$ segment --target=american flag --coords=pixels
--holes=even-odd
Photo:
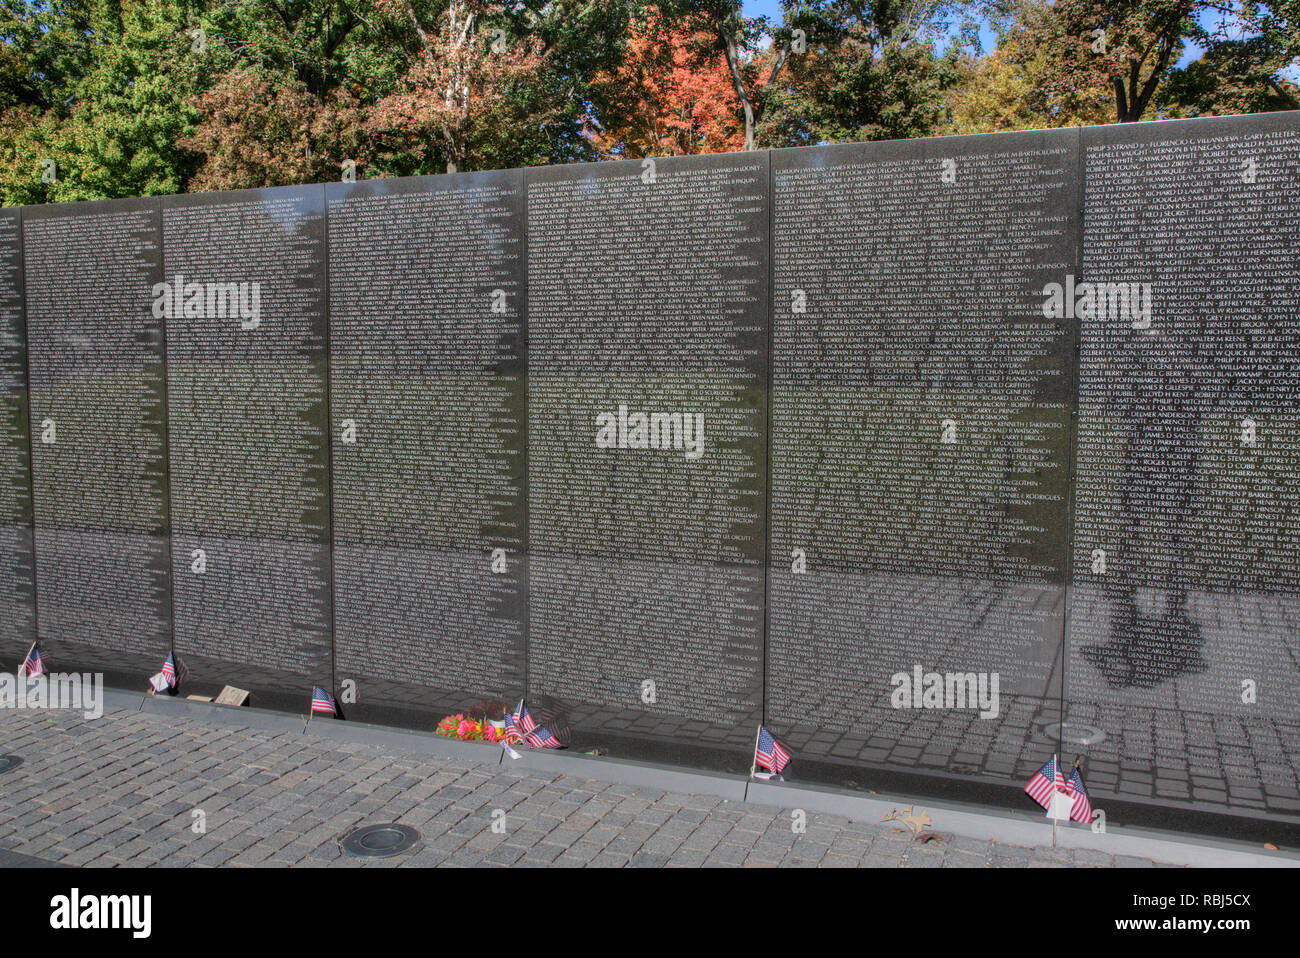
[[[333,715],[337,715],[337,707],[333,696],[319,686],[314,686],[311,705],[311,713],[323,713]]]
[[[522,698],[517,709],[513,712],[507,711],[505,718],[505,741],[507,744],[513,742],[522,741],[522,736],[519,730],[517,722],[517,717],[523,709],[523,701]]]
[[[1053,791],[1058,788],[1063,789],[1066,785],[1055,753],[1050,760],[1042,767],[1028,783],[1024,789],[1041,807],[1049,808]]]
[[[518,731],[525,735],[532,732],[538,728],[538,724],[528,711],[521,698],[515,717],[515,721]]]
[[[1078,766],[1076,765],[1066,788],[1067,792],[1073,796],[1070,817],[1074,821],[1084,823],[1091,823],[1091,807]]]
[[[170,652],[162,667],[162,674],[167,681],[169,687],[174,689],[179,687],[188,675],[188,669],[180,659]]]
[[[507,743],[514,741],[523,741],[533,748],[565,748],[564,744],[545,726],[538,724],[525,707],[524,700],[521,699],[515,711],[507,713],[505,729]]]
[[[25,671],[28,676],[35,677],[43,674],[44,670],[42,660],[39,652],[35,643],[34,643],[18,670],[18,674],[22,675]]]
[[[524,734],[525,741],[533,748],[564,748],[563,743],[551,733],[547,727],[539,725],[533,730]]]
[[[779,773],[786,767],[791,757],[787,750],[768,732],[764,726],[760,725],[754,763],[774,773]]]

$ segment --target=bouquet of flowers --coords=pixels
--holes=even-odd
[[[504,740],[504,731],[493,726],[488,719],[475,719],[463,713],[458,713],[446,717],[439,722],[436,731],[439,735],[464,741],[483,741],[494,743]]]

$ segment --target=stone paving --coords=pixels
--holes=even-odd
[[[625,785],[374,745],[348,743],[302,735],[298,730],[272,731],[110,708],[96,721],[68,711],[0,711],[0,754],[20,754],[24,764],[0,776],[0,851],[67,865],[371,867],[434,866],[700,866],[983,867],[1152,866],[1152,861],[1084,850],[1033,848],[947,835],[922,843],[892,823],[863,822],[809,811],[804,833],[794,833],[791,810]],[[407,823],[423,835],[413,849],[392,858],[363,860],[342,852],[339,841],[352,828],[381,822]],[[493,832],[492,823],[504,811],[504,833]]]

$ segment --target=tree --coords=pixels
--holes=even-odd
[[[348,0],[345,17],[332,18],[328,1],[313,15],[309,2],[296,7],[301,16],[284,22],[280,35],[241,43],[236,68],[266,80],[289,108],[306,109],[317,123],[296,122],[297,149],[328,153],[327,169],[351,158],[366,175],[416,175],[453,170],[500,168],[595,157],[584,135],[590,111],[599,105],[591,87],[596,75],[617,62],[623,51],[629,0],[590,0],[566,7],[540,0],[506,4],[477,0]],[[301,64],[328,53],[327,65],[306,72]],[[214,113],[210,140],[215,143],[225,125]],[[246,24],[232,24],[233,40],[248,34]]]
[[[1038,0],[999,6],[989,19],[997,28],[997,47],[985,56],[963,58],[959,66],[960,78],[947,95],[948,125],[957,134],[1098,124],[1109,122],[1114,110],[1114,90],[1108,76],[1097,73],[1076,77],[1076,83],[1065,85],[1053,82],[1055,67],[1026,24],[1049,14]]]
[[[357,154],[362,138],[359,112],[354,103],[340,102],[337,97],[323,98],[311,92],[303,82],[269,71],[236,69],[223,74],[212,88],[194,97],[190,105],[202,118],[191,131],[178,139],[177,144],[202,156],[202,163],[186,187],[192,191],[248,189],[338,179],[340,162]]]
[[[498,26],[496,36],[481,32],[488,19],[502,8],[480,0],[451,0],[427,23],[410,0],[394,0],[380,9],[410,27],[419,45],[393,91],[374,104],[364,128],[381,139],[418,148],[421,143],[443,157],[447,173],[470,168],[479,120],[493,116],[498,123],[510,121],[506,104],[510,89],[544,65],[540,39],[533,35],[509,44],[505,29]],[[544,114],[533,119],[540,123],[550,118]]]
[[[38,4],[27,0],[0,0],[0,101],[5,109],[18,106],[46,111],[59,107],[65,100],[67,91],[91,69],[102,19],[102,5],[96,0],[65,0],[55,3]]]
[[[1181,115],[1233,114],[1300,109],[1300,89],[1295,81],[1300,63],[1300,0],[1280,0],[1276,2],[1251,2],[1232,4],[1231,15],[1223,15],[1206,29],[1205,54],[1182,69],[1176,69],[1160,95],[1163,109]]]
[[[1043,88],[1051,96],[1067,96],[1073,90],[1107,84],[1113,90],[1115,117],[1120,123],[1140,120],[1154,101],[1161,84],[1168,79],[1187,41],[1205,36],[1195,16],[1202,4],[1192,0],[1040,0],[1025,4],[1020,13],[1026,48],[1044,56],[1047,68],[1040,74]]]
[[[240,4],[214,4],[195,15],[193,27],[204,31],[202,47],[191,52],[203,79],[187,103],[196,119],[176,143],[199,157],[197,168],[185,187],[189,190],[223,190],[266,187],[338,178],[340,163],[357,157],[363,145],[360,105],[355,92],[391,67],[391,62],[354,57],[364,22],[346,3],[330,0],[280,3],[275,0],[248,0]]]
[[[1023,30],[1024,50],[1047,57],[1041,83],[1050,96],[1064,96],[1076,89],[1090,89],[1104,82],[1113,90],[1114,117],[1120,122],[1133,122],[1153,114],[1168,116],[1220,112],[1251,112],[1298,107],[1297,86],[1286,74],[1300,64],[1300,0],[1054,0],[1026,0],[1015,5],[1015,15]],[[1205,52],[1181,70],[1176,64],[1189,43]]]
[[[1003,44],[985,57],[964,59],[960,67],[961,79],[950,91],[947,99],[948,133],[967,134],[1099,124],[1110,119],[1112,93],[1108,86],[1072,90],[1068,96],[1049,95],[1037,78],[1045,68],[1041,56],[1022,58]]]
[[[729,65],[713,46],[711,34],[700,30],[692,35],[670,29],[659,14],[652,12],[631,29],[626,59],[616,69],[606,72],[599,81],[607,99],[602,116],[592,118],[591,140],[605,157],[633,157],[693,154],[741,150],[745,144],[745,131]]]
[[[770,120],[764,135],[773,144],[796,146],[827,142],[912,137],[932,134],[944,118],[946,91],[960,79],[959,48],[954,45],[945,56],[936,55],[936,42],[946,32],[947,16],[958,11],[960,5],[932,0],[820,0],[798,7],[788,0],[786,27],[803,29],[808,37],[807,53],[791,58],[789,70],[769,93]]]
[[[0,189],[8,203],[264,186],[338,178],[340,164],[351,159],[365,175],[405,175],[596,158],[586,134],[590,117],[603,107],[595,76],[616,66],[626,46],[625,33],[633,0],[580,0],[565,6],[545,0],[211,0],[0,0]],[[58,180],[41,182],[41,163],[56,160]]]
[[[105,0],[54,5],[8,4],[0,10],[0,35],[5,53],[0,60],[0,161],[4,168],[3,197],[5,203],[35,203],[180,192],[195,160],[174,142],[193,117],[185,102],[196,78],[183,62],[191,42],[184,32],[185,12],[179,1]],[[44,162],[53,161],[56,177],[51,183],[41,180]]]
[[[703,40],[695,51],[697,63],[704,67],[719,53],[724,58],[744,120],[744,149],[750,151],[757,148],[757,132],[767,109],[767,94],[789,59],[793,38],[788,31],[772,31],[767,17],[748,17],[743,14],[741,0],[659,0],[658,11],[671,30]],[[773,54],[759,61],[765,39],[771,41]]]

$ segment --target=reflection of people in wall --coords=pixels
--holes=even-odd
[[[1131,384],[1113,408],[1127,433],[1119,452],[1120,539],[1103,581],[1112,612],[1107,642],[1083,647],[1081,654],[1102,673],[1111,687],[1150,687],[1206,668],[1199,628],[1190,618],[1188,604],[1197,557],[1191,547],[1197,513],[1196,489],[1202,434],[1225,386],[1209,346],[1191,330],[1168,333],[1155,328],[1137,332],[1124,349],[1125,361],[1115,370],[1117,383]]]

